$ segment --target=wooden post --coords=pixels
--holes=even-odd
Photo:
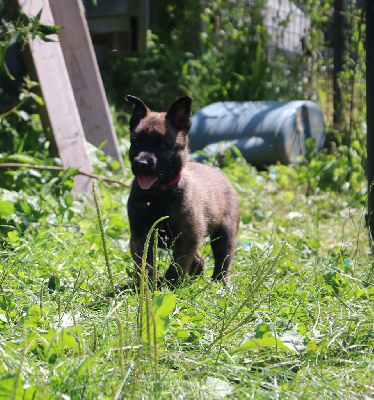
[[[72,86],[76,102],[87,141],[98,147],[105,141],[107,142],[102,149],[106,154],[110,155],[118,160],[123,168],[124,166],[117,139],[112,122],[108,104],[88,28],[82,5],[80,0],[49,0],[55,24],[62,27],[58,33],[59,39]]]
[[[344,19],[343,15],[344,7],[344,0],[335,0],[334,3],[334,62],[333,83],[334,87],[333,108],[333,121],[336,129],[341,129],[343,120],[342,110],[341,87],[339,74],[341,73],[343,66],[344,40],[345,40],[344,29]]]
[[[49,36],[55,42],[45,42],[37,37],[33,40],[29,37],[29,44],[36,72],[56,143],[59,155],[64,167],[75,167],[92,174],[93,169],[89,157],[83,129],[63,55],[57,35]],[[23,12],[30,17],[34,17],[42,8],[41,23],[47,25],[55,25],[48,0],[17,0]],[[92,179],[80,175],[75,177],[74,183],[73,194],[76,195],[80,192],[92,193]]]
[[[367,71],[366,76],[366,87],[367,93],[366,97],[367,105],[367,158],[368,180],[368,208],[367,223],[369,230],[370,246],[373,251],[374,235],[374,186],[373,188],[374,180],[374,82],[373,78],[374,64],[374,2],[371,0],[366,0],[366,43],[367,47],[366,52],[366,67]]]

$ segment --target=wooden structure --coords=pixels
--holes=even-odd
[[[119,160],[123,164],[108,107],[103,86],[97,65],[80,0],[17,0],[23,12],[30,17],[34,17],[42,8],[41,23],[47,25],[59,25],[63,27],[58,35],[51,35],[52,42],[45,42],[38,38],[28,40],[35,69],[45,104],[50,126],[52,130],[58,152],[64,167],[75,167],[89,173],[93,170],[88,153],[86,140],[99,147],[105,140],[104,151]],[[73,191],[75,195],[80,192],[92,193],[92,183],[90,178],[79,175],[75,178]]]
[[[103,52],[115,50],[128,55],[133,56],[141,54],[146,51],[146,32],[149,26],[149,14],[150,0],[97,0],[94,2],[91,0],[83,0],[86,17],[92,40],[96,51]]]
[[[368,181],[368,208],[367,223],[369,230],[370,247],[373,253],[374,249],[374,186],[373,188],[374,182],[374,81],[371,72],[374,71],[374,2],[371,0],[366,0],[366,41],[367,45],[366,54],[366,65],[367,69],[366,78],[367,93],[366,97],[367,105],[367,159]]]
[[[80,0],[50,0],[50,4],[55,24],[63,27],[58,33],[59,38],[66,65],[72,85],[81,120],[86,138],[89,142],[98,147],[105,141],[107,141],[102,150],[107,154],[117,159],[123,168],[123,162],[112,122],[103,84],[101,79],[100,74],[82,6]]]

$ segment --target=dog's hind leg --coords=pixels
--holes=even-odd
[[[226,284],[230,283],[230,269],[233,258],[234,257],[236,240],[236,231],[230,232],[230,230],[225,228],[226,227],[221,226],[212,233],[211,238],[211,246],[213,253],[215,261],[215,265],[213,274],[211,279],[218,281],[224,280]]]

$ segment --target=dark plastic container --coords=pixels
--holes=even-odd
[[[189,136],[191,152],[202,150],[208,155],[227,150],[234,145],[240,150],[244,158],[253,165],[269,165],[278,162],[285,164],[294,163],[300,155],[305,155],[306,149],[305,139],[313,138],[316,152],[321,150],[325,141],[325,126],[322,112],[318,105],[311,101],[292,101],[290,102],[220,102],[212,104],[198,111],[192,118],[192,125]],[[200,161],[207,157],[200,154],[193,154],[191,158]]]

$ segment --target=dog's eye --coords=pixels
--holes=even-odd
[[[162,140],[160,144],[160,147],[163,149],[165,149],[169,147],[170,145],[168,141],[166,140]]]
[[[131,146],[138,147],[140,146],[140,140],[136,139],[132,140],[131,141]]]

